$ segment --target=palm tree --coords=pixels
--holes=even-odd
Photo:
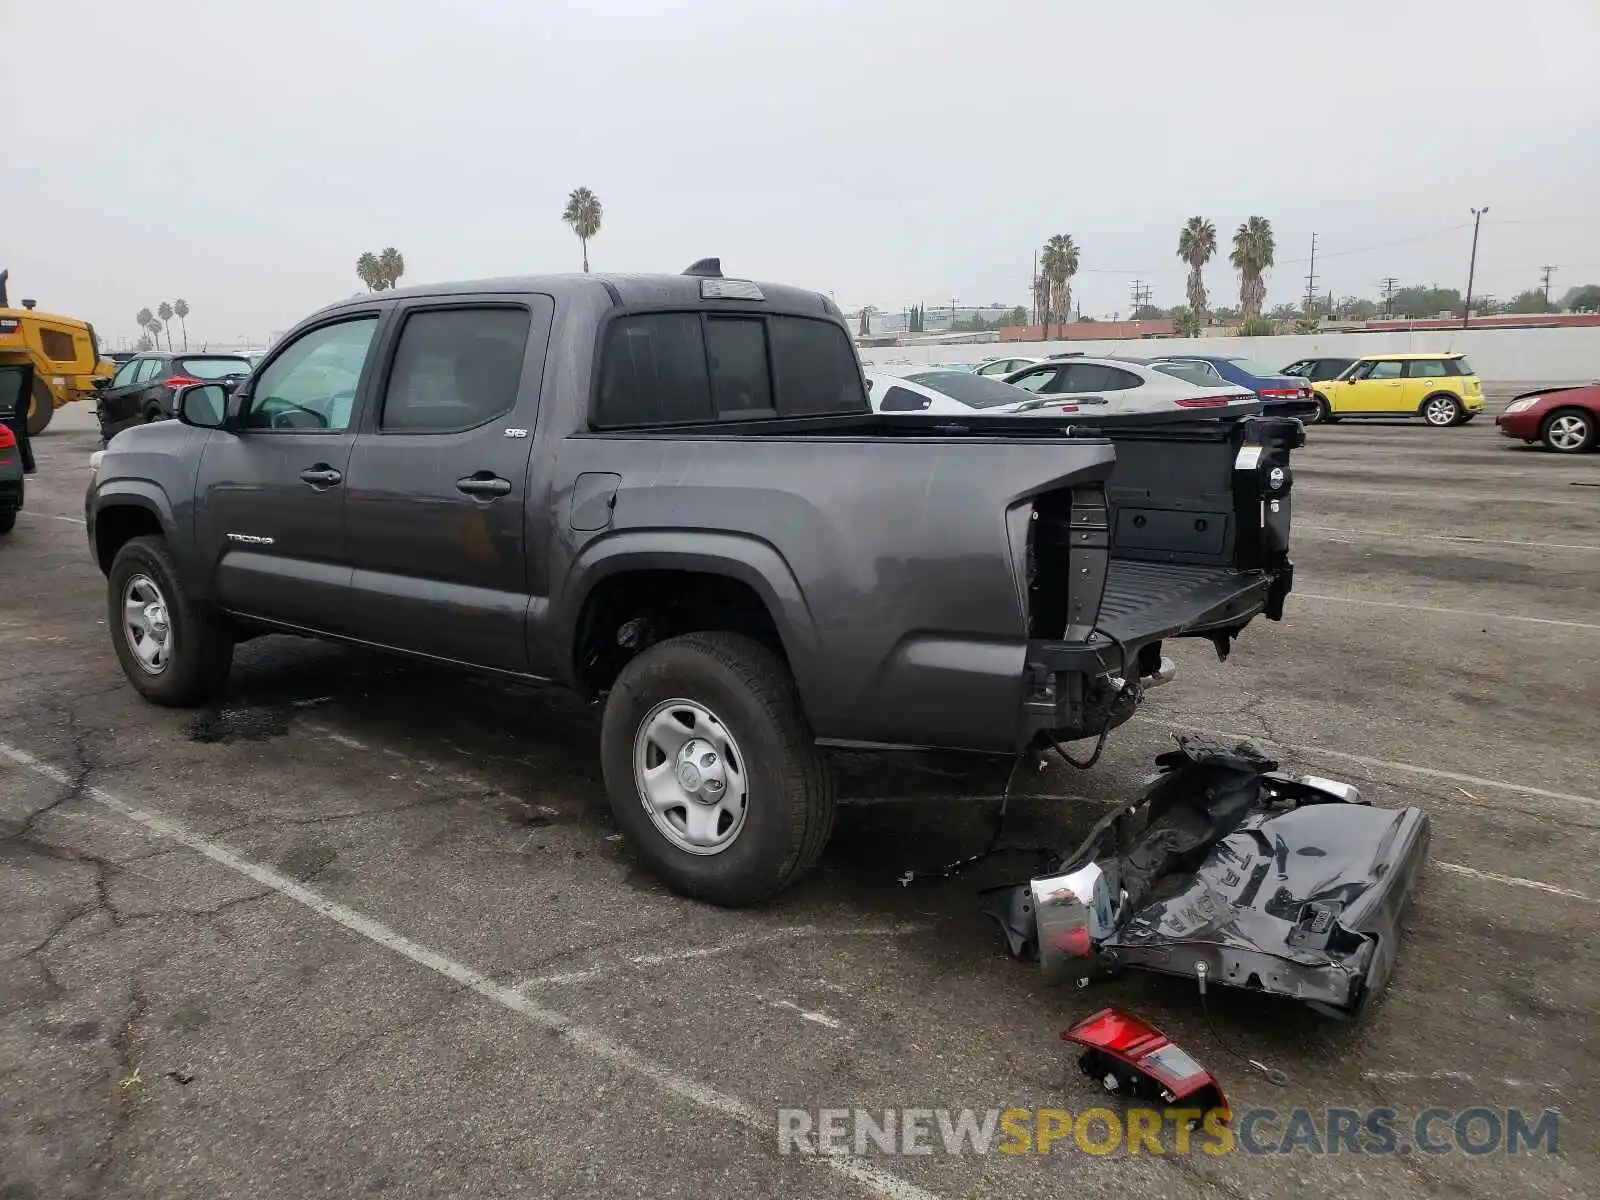
[[[190,311],[185,299],[179,298],[173,302],[173,311],[180,321],[186,353],[188,349],[186,327],[186,318]]]
[[[382,286],[387,289],[394,289],[405,270],[404,256],[395,248],[391,246],[383,249],[377,257]]]
[[[149,334],[144,332],[135,343],[136,350],[140,352],[145,352],[152,349],[152,343]]]
[[[1230,262],[1239,271],[1241,308],[1246,319],[1260,315],[1266,292],[1262,272],[1274,265],[1275,245],[1271,224],[1265,217],[1252,216],[1235,231]]]
[[[150,308],[146,307],[139,310],[136,316],[136,322],[142,334],[148,334],[149,329],[154,319],[154,315]]]
[[[1178,256],[1189,265],[1190,269],[1187,285],[1188,306],[1197,321],[1204,321],[1208,299],[1201,271],[1216,251],[1216,228],[1212,222],[1200,216],[1195,216],[1188,219],[1181,231],[1177,250]]]
[[[381,282],[377,257],[369,251],[361,253],[357,259],[356,270],[358,277],[367,287],[369,292],[381,289]]]
[[[1042,327],[1042,340],[1048,340],[1050,319],[1050,288],[1049,279],[1042,270],[1035,277],[1033,283],[1033,299]]]
[[[170,303],[163,301],[158,305],[157,315],[166,333],[169,352],[172,348],[170,333],[170,321],[174,315],[174,309]]]
[[[583,269],[586,274],[590,270],[587,254],[587,241],[599,232],[603,216],[601,203],[588,187],[577,187],[570,194],[561,218],[579,238],[582,246]]]
[[[159,317],[152,317],[150,321],[147,323],[146,328],[152,337],[156,349],[159,349],[162,324]]]
[[[1070,234],[1058,234],[1050,237],[1041,251],[1040,266],[1042,274],[1048,283],[1048,310],[1056,315],[1059,321],[1064,321],[1071,310],[1071,281],[1079,268],[1079,250]],[[1048,319],[1045,330],[1048,336]]]

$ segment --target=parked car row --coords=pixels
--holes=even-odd
[[[193,384],[249,374],[253,365],[247,357],[240,355],[146,352],[134,355],[121,364],[112,378],[98,381],[97,413],[104,442],[126,427],[174,417],[173,399],[178,389]]]

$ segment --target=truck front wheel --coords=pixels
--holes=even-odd
[[[118,550],[108,573],[108,623],[116,653],[127,679],[147,699],[162,706],[181,707],[204,702],[221,692],[231,668],[234,640],[232,632],[211,616],[196,609],[184,589],[166,542],[159,536],[134,537]]]
[[[661,641],[630,661],[616,680],[604,710],[601,738],[602,763],[611,809],[635,852],[677,893],[720,905],[741,906],[763,902],[793,883],[815,863],[831,831],[835,805],[832,776],[817,750],[790,672],[778,655],[751,637],[708,631]]]

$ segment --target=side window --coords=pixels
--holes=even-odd
[[[930,398],[917,394],[904,387],[892,386],[887,390],[878,411],[889,412],[900,412],[921,411],[927,409],[931,403]]]
[[[1366,380],[1373,369],[1374,364],[1370,362],[1360,362],[1353,367],[1346,378],[1346,382],[1354,382]]]
[[[133,382],[142,364],[140,360],[129,360],[121,365],[115,374],[109,386],[115,388],[126,386]]]
[[[1059,373],[1059,368],[1049,367],[1036,370],[1014,381],[1014,385],[1027,391],[1035,393],[1043,393],[1053,390],[1050,386]]]
[[[1055,390],[1066,393],[1082,393],[1125,390],[1141,386],[1143,381],[1139,376],[1127,371],[1101,364],[1089,363],[1073,363],[1062,368],[1063,383]]]
[[[1311,377],[1315,381],[1326,381],[1338,378],[1350,365],[1350,360],[1333,359],[1331,360],[1321,360],[1317,365]]]
[[[595,414],[596,424],[604,428],[711,421],[713,414],[704,343],[699,316],[688,312],[627,316],[613,321],[606,330],[602,354],[600,390]]]
[[[1390,361],[1386,360],[1375,363],[1368,377],[1373,380],[1395,380],[1401,378],[1404,364],[1398,361]]]
[[[1310,373],[1307,368],[1313,365],[1309,360],[1299,360],[1282,369],[1281,374],[1286,376],[1309,377]]]
[[[752,318],[709,317],[706,323],[705,333],[713,397],[717,416],[725,418],[739,418],[774,414],[764,321]]]
[[[468,430],[501,416],[515,407],[530,325],[530,314],[522,308],[465,308],[411,313],[404,322],[386,388],[379,426],[385,432],[440,433]]]
[[[252,429],[338,431],[349,429],[355,395],[378,322],[374,315],[316,328],[300,336],[267,364],[254,385],[244,427]]]
[[[1444,362],[1437,360],[1413,360],[1406,364],[1408,378],[1441,378],[1446,377],[1448,373]]]
[[[859,360],[843,327],[831,321],[774,315],[767,320],[780,415],[793,417],[832,414],[856,414],[869,412]]]
[[[54,329],[40,328],[38,332],[41,348],[46,356],[54,362],[73,362],[77,358],[72,336],[68,333]]]
[[[1012,369],[1010,361],[999,361],[986,364],[979,368],[975,374],[986,376],[996,376],[1008,373]]]
[[[158,378],[162,371],[163,363],[161,359],[147,359],[142,361],[138,372],[134,378],[133,383],[145,383]]]

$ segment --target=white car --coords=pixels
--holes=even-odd
[[[1146,413],[1164,411],[1238,409],[1261,403],[1252,390],[1222,381],[1206,382],[1184,363],[1146,365],[1127,360],[1077,356],[1036,363],[1005,376],[1005,383],[1031,393],[1038,399],[1021,411],[1079,411],[1090,408],[1110,413]]]
[[[988,358],[967,368],[974,374],[993,377],[1003,377],[1037,364],[1043,360],[1032,357],[1014,355]]]

